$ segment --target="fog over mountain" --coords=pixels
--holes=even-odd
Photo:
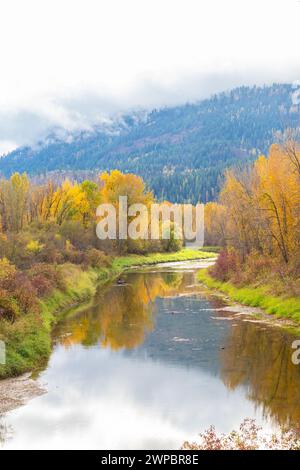
[[[0,92],[0,154],[24,145],[32,145],[49,134],[89,130],[95,126],[133,110],[158,108],[179,105],[209,97],[213,94],[239,86],[279,83],[292,83],[300,79],[300,68],[298,48],[298,38],[300,7],[298,0],[254,0],[250,2],[214,0],[208,2],[196,0],[152,0],[112,0],[105,2],[94,0],[78,0],[70,3],[58,0],[28,1],[11,0],[2,6],[0,24],[1,63]]]
[[[269,147],[276,139],[276,132],[281,132],[288,127],[299,127],[300,121],[298,89],[289,84],[275,84],[268,87],[240,87],[196,103],[124,114],[114,119],[103,121],[96,127],[82,131],[67,132],[63,129],[58,129],[33,146],[22,147],[0,159],[0,174],[8,176],[15,172],[26,172],[32,176],[38,177],[38,181],[51,178],[57,181],[66,176],[80,180],[87,178],[96,178],[99,172],[116,168],[126,172],[135,173],[143,177],[158,198],[174,201],[208,201],[216,198],[226,167],[249,165],[260,153],[267,153]]]

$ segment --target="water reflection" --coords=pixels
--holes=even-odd
[[[99,343],[101,347],[107,347],[112,350],[127,349],[133,349],[144,342],[146,334],[153,330],[156,310],[155,300],[159,297],[170,296],[188,292],[188,282],[191,277],[191,273],[166,272],[165,273],[153,272],[148,274],[142,273],[135,273],[127,276],[127,281],[125,285],[115,285],[106,289],[100,289],[94,300],[93,306],[86,310],[72,315],[57,327],[54,333],[56,339],[67,347],[73,344],[81,344],[89,346]]]
[[[9,437],[9,433],[10,431],[8,427],[5,422],[4,418],[1,414],[0,416],[0,446],[4,445],[4,444],[7,440]]]
[[[278,423],[300,423],[300,368],[291,363],[291,344],[294,337],[278,329],[245,321],[246,317],[225,312],[223,302],[218,299],[205,295],[195,283],[195,268],[187,264],[188,269],[170,266],[157,269],[150,268],[128,274],[125,285],[113,285],[99,291],[90,307],[76,313],[70,313],[54,332],[54,350],[49,364],[39,380],[46,384],[49,392],[5,416],[5,425],[14,428],[13,438],[5,441],[4,448],[36,448],[155,449],[178,448],[185,439],[196,439],[197,433],[213,424],[222,432],[227,432],[236,427],[246,417],[254,418],[268,430]]]
[[[88,449],[178,449],[185,439],[196,439],[198,431],[214,422],[219,429],[229,431],[245,415],[259,418],[250,402],[246,401],[241,390],[236,390],[229,395],[226,388],[218,378],[200,369],[173,366],[141,357],[125,357],[121,350],[113,353],[107,349],[75,347],[66,348],[58,345],[51,359],[48,370],[42,378],[48,385],[49,393],[32,401],[26,406],[19,409],[7,416],[7,420],[14,429],[13,439],[6,442],[5,447],[9,449],[25,448],[30,449]]]
[[[222,367],[222,378],[227,387],[232,390],[241,385],[247,386],[249,399],[258,405],[262,405],[264,416],[272,418],[281,425],[299,426],[300,422],[300,367],[293,364],[291,359],[292,353],[291,345],[295,337],[279,329],[262,326],[245,321],[239,321],[235,328],[231,328],[225,348],[221,355]]]

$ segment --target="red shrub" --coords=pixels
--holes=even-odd
[[[31,280],[32,284],[36,290],[38,297],[42,297],[47,295],[51,293],[55,286],[50,280],[46,278],[43,274],[39,274]]]
[[[215,264],[210,270],[210,274],[215,278],[221,281],[228,281],[231,275],[237,272],[239,267],[238,256],[234,250],[227,250],[225,249],[221,251]]]
[[[16,274],[7,281],[3,281],[3,288],[7,290],[11,295],[12,298],[16,300],[22,312],[27,313],[33,313],[39,311],[39,307],[37,299],[37,292],[35,288],[26,274],[21,272],[17,272]]]
[[[44,295],[54,288],[65,289],[65,283],[59,267],[44,263],[38,263],[30,268],[28,271],[28,275],[33,285],[37,288],[38,295]]]

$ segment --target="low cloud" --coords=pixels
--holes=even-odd
[[[216,93],[244,85],[262,85],[277,82],[293,83],[299,79],[300,75],[300,66],[286,71],[270,69],[252,71],[246,70],[224,70],[220,73],[183,75],[179,78],[165,83],[161,81],[146,77],[141,77],[128,89],[119,94],[93,89],[78,88],[67,94],[63,93],[49,96],[36,97],[34,102],[19,107],[15,106],[11,109],[0,110],[0,154],[4,154],[20,146],[31,146],[44,139],[50,134],[54,134],[62,139],[70,133],[84,130],[91,132],[94,126],[108,125],[125,113],[129,113],[135,110],[149,110],[166,106],[174,106],[207,98]]]
[[[240,85],[267,84],[274,82],[292,82],[300,79],[299,42],[299,20],[300,6],[298,0],[253,0],[247,3],[236,0],[201,2],[197,0],[127,0],[111,0],[103,3],[98,0],[78,0],[72,3],[60,0],[28,1],[11,0],[2,4],[0,35],[1,53],[0,102],[0,153],[21,145],[31,145],[53,132],[63,135],[106,122],[134,109],[150,109],[192,102]]]

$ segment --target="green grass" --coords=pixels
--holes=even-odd
[[[35,369],[47,363],[51,350],[51,331],[49,325],[36,315],[27,315],[12,325],[5,322],[1,322],[1,335],[6,344],[6,365],[0,365],[0,378],[16,376],[30,370]]]
[[[201,249],[201,251],[206,252],[215,253],[219,253],[221,251],[221,247],[217,246],[203,246]]]
[[[134,266],[151,265],[168,262],[176,262],[201,259],[207,259],[216,256],[212,253],[205,252],[198,250],[186,248],[177,252],[171,253],[156,253],[145,255],[131,255],[122,257],[118,257],[114,259],[113,264],[113,268],[123,270]]]
[[[285,318],[290,319],[300,324],[300,298],[296,297],[278,297],[271,294],[269,286],[257,287],[253,286],[243,287],[237,287],[229,282],[223,282],[216,280],[210,276],[207,270],[202,270],[198,272],[198,280],[202,282],[210,288],[218,290],[227,295],[231,300],[249,306],[262,308],[266,313],[274,315],[279,318]]]

